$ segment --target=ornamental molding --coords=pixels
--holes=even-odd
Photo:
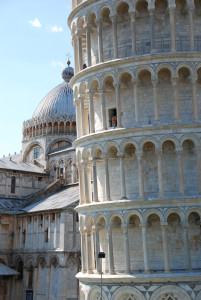
[[[126,58],[120,59],[114,59],[109,61],[103,62],[93,66],[87,68],[74,75],[70,81],[71,88],[72,88],[74,84],[82,80],[82,77],[84,82],[86,76],[93,75],[100,71],[106,72],[106,68],[118,69],[124,65],[133,63],[134,64],[144,62],[145,66],[148,64],[157,64],[162,63],[160,64],[167,63],[173,64],[175,63],[171,60],[180,60],[175,64],[186,63],[195,63],[194,61],[190,61],[196,59],[200,61],[200,54],[199,52],[197,53],[182,52],[178,53],[173,53],[153,54],[149,54],[145,55]],[[161,60],[161,62],[157,62],[157,60]],[[166,61],[169,60],[171,61]],[[137,67],[136,65],[135,68]]]

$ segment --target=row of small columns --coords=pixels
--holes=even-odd
[[[82,264],[82,273],[93,273],[95,268],[96,268],[97,273],[101,273],[101,269],[100,262],[98,258],[98,254],[100,250],[99,232],[102,228],[97,227],[93,230],[81,230],[81,242]],[[168,222],[161,222],[162,238],[163,243],[164,265],[164,269],[165,273],[170,273],[170,261],[168,245],[168,238],[167,234]],[[126,275],[131,273],[130,260],[129,240],[128,235],[128,231],[129,227],[123,224],[122,229],[124,241],[124,248],[125,270]],[[147,226],[149,226],[145,223],[140,225],[142,232],[142,242],[144,265],[144,273],[150,273],[150,268],[149,263],[147,241]],[[109,274],[115,274],[114,259],[113,249],[112,232],[112,227],[108,225],[107,230],[108,256],[109,260]],[[188,223],[183,223],[184,235],[184,239],[185,261],[185,267],[187,271],[191,271],[191,258],[189,244],[188,227]],[[96,261],[96,267],[94,266]],[[95,260],[94,257],[94,252],[95,254]]]
[[[60,240],[58,248],[63,249],[64,247],[63,235],[62,235],[64,231],[63,226],[64,228],[64,215],[59,213],[55,213],[55,225],[54,235],[53,240],[54,238],[54,244],[53,248],[57,248],[56,242],[57,244],[58,227],[60,227]],[[31,243],[32,244],[28,245],[28,238],[29,230],[28,232],[29,224],[29,217],[25,218],[22,218],[20,226],[22,230],[22,228],[26,230],[25,242],[24,247],[26,249],[33,249],[34,229],[34,216],[31,216],[32,220],[31,221],[31,229],[32,227],[31,236]],[[44,230],[44,234],[45,236],[46,223],[48,223],[48,249],[52,249],[51,242],[51,231],[52,217],[50,213],[48,216],[48,221],[46,221],[46,215],[43,215],[42,227]],[[39,235],[40,231],[39,229],[41,225],[40,220],[40,216],[41,215],[37,216],[37,233],[36,231],[37,237],[37,243],[36,247],[38,250],[39,246]],[[15,229],[14,240],[14,248],[17,249],[17,234],[16,230],[19,230]],[[22,248],[22,236],[23,232],[21,230],[20,238],[19,236],[20,242],[20,248]],[[43,240],[43,248],[46,248],[45,241],[45,237]],[[16,224],[16,228],[17,226],[17,220],[15,220]]]
[[[84,102],[85,96],[79,96],[74,103],[76,107],[76,112],[77,120],[80,120],[80,124],[81,124],[80,128],[77,128],[77,133],[78,137],[82,136],[87,134],[87,131],[85,119],[85,111]],[[174,122],[181,122],[180,118],[179,105],[178,84],[179,78],[175,76],[172,80],[173,89],[174,109]],[[90,134],[95,132],[94,105],[94,101],[93,100],[96,92],[88,90],[87,94],[89,101],[89,122]],[[192,76],[191,80],[192,84],[192,91],[193,113],[193,121],[199,121],[198,117],[197,94],[197,90],[196,86],[197,78],[196,76]],[[159,123],[160,119],[158,97],[158,80],[153,78],[152,83],[153,87],[154,105],[154,121]],[[115,84],[116,103],[117,117],[117,127],[120,128],[122,127],[121,118],[121,105],[120,88],[120,84]],[[140,123],[140,107],[138,94],[138,90],[139,82],[135,81],[133,82],[134,88],[134,92],[135,116],[136,124]],[[106,119],[105,98],[105,94],[106,90],[99,89],[101,104],[102,131],[107,129]]]
[[[29,130],[24,130],[24,138],[32,138],[37,136],[46,135],[48,134],[48,131],[49,127],[47,123],[45,128],[45,124],[41,124],[43,125],[38,125],[38,129],[37,130],[36,126],[31,127]],[[71,122],[68,121],[64,122],[62,121],[64,124],[64,132],[62,133],[67,133],[67,123],[69,122],[70,124],[69,129],[70,127],[70,135],[72,132],[72,120]],[[51,134],[54,134],[54,124],[56,123],[51,123]],[[62,122],[57,122],[58,123],[58,127],[57,131],[59,135],[60,133],[60,123]],[[38,135],[36,135],[36,132],[38,131]]]
[[[64,180],[67,185],[68,171],[69,167],[70,167],[69,163],[65,163],[64,168],[64,173],[62,177]],[[73,183],[77,182],[76,173],[76,165],[77,164],[73,163],[73,167],[72,182]],[[56,168],[56,178],[59,179],[61,178],[60,167],[60,166],[59,164]]]
[[[82,164],[78,164],[80,189],[84,185],[84,199],[81,199],[80,204],[90,203],[89,189],[88,180],[88,171],[89,173],[87,161],[83,161]],[[179,195],[185,195],[185,190],[183,168],[182,156],[183,150],[176,150],[178,164],[179,182]],[[157,150],[156,153],[157,157],[158,173],[159,197],[164,197],[163,171],[162,164],[162,150]],[[140,198],[144,198],[144,180],[142,162],[143,156],[143,152],[136,152],[138,163],[138,170],[139,190],[139,194]],[[121,193],[120,200],[127,199],[126,192],[125,176],[124,163],[124,155],[119,155],[120,163],[120,177]],[[110,190],[109,170],[108,163],[108,159],[106,156],[104,159],[104,165],[105,187],[105,197],[106,195],[105,201],[111,201]],[[99,202],[98,195],[97,177],[96,162],[95,158],[92,162],[93,196],[93,202]],[[201,164],[201,155],[200,151],[197,151],[198,163],[198,179],[199,193],[201,192],[200,188],[201,184],[201,174],[200,170]],[[82,182],[82,177],[81,173],[83,169],[84,170],[83,174],[83,178],[84,182]]]
[[[83,63],[82,42],[83,30],[78,30],[73,36],[74,56],[75,60],[74,62],[75,70],[75,74],[83,69]],[[175,52],[176,50],[175,22],[175,7],[170,7],[169,10],[170,19],[171,41],[171,52]],[[103,54],[103,45],[102,20],[101,18],[96,21],[98,33],[98,49],[99,63],[104,61]],[[130,12],[131,24],[132,51],[132,55],[135,56],[136,54],[136,13],[133,11]],[[114,59],[118,58],[118,45],[117,22],[117,15],[111,15],[110,17],[112,21],[113,34],[114,54]],[[194,8],[195,7],[188,7],[189,17],[189,28],[190,46],[190,50],[193,51],[194,49],[194,24],[193,20]],[[151,49],[151,53],[156,53],[155,46],[154,21],[154,8],[149,8],[150,24]],[[84,28],[86,36],[87,52],[87,57],[88,67],[92,66],[91,51],[91,37],[90,35],[92,30],[90,26],[88,25]],[[78,58],[78,64],[76,59]]]

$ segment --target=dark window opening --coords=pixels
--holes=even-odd
[[[39,156],[39,147],[35,147],[34,150],[34,159],[38,158]]]
[[[38,177],[38,181],[41,182],[42,181],[42,177]]]
[[[55,165],[54,167],[54,171],[58,170],[57,169]]]
[[[51,214],[51,221],[54,222],[55,220],[55,213]]]
[[[60,176],[62,179],[63,175],[63,168],[60,168]]]
[[[33,300],[33,291],[26,291],[26,300]]]
[[[48,227],[44,232],[44,238],[46,244],[48,241]]]
[[[109,112],[109,127],[116,127],[117,125],[117,115],[116,108],[112,108],[114,109],[109,109],[108,114]]]
[[[28,289],[32,289],[33,287],[33,266],[32,264],[29,268],[28,273]]]
[[[76,222],[79,222],[79,217],[77,212],[76,215]]]
[[[11,193],[15,193],[16,182],[16,178],[17,177],[13,176],[11,178]]]
[[[26,238],[26,230],[24,230],[23,233],[23,237],[22,241],[23,247],[25,246]]]

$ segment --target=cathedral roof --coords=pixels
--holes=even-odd
[[[31,204],[24,208],[23,209],[24,211],[29,213],[42,211],[68,208],[71,209],[75,208],[79,203],[79,186],[77,185],[73,185],[64,188],[49,195],[44,197],[38,201]]]
[[[49,117],[53,118],[67,115],[71,117],[75,115],[75,109],[73,103],[73,92],[69,84],[70,79],[73,77],[74,73],[73,68],[69,66],[62,71],[62,75],[64,82],[59,85],[49,92],[43,99],[39,104],[34,113],[32,119],[37,119],[37,118],[41,119],[45,119]]]

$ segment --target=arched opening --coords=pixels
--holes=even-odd
[[[143,257],[142,240],[142,236],[140,224],[140,220],[138,216],[134,214],[130,216],[128,220],[128,234],[129,244],[130,256],[130,260],[131,272],[134,273],[141,273],[144,268]]]
[[[188,223],[189,245],[191,257],[191,261],[192,269],[196,269],[196,270],[201,268],[201,242],[200,244],[201,236],[201,220],[200,215],[196,212],[191,212],[189,215],[188,219]]]
[[[201,67],[197,70],[197,75],[196,73],[197,77],[196,88],[197,101],[198,115],[198,119],[201,119]]]
[[[179,25],[175,27],[176,45],[176,50],[179,51],[183,52],[184,51],[189,51],[190,47],[189,38],[189,26],[186,24],[189,24],[189,18],[188,13],[186,0],[177,0],[175,1],[176,5],[175,14],[175,18],[177,21]],[[183,28],[183,30],[182,31],[177,27]]]
[[[177,155],[175,151],[175,144],[171,141],[166,140],[162,145],[162,163],[163,177],[164,191],[166,195],[171,197],[179,192],[179,180],[178,168]]]
[[[107,128],[111,128],[112,126],[112,117],[113,115],[117,116],[116,98],[114,85],[114,81],[112,77],[113,76],[107,76],[104,80],[103,86],[105,93],[105,98],[107,98],[107,100],[105,104],[106,108],[106,112]]]
[[[114,56],[113,41],[112,23],[110,17],[110,15],[111,13],[109,8],[105,7],[101,12],[100,14],[102,18],[102,30],[103,48],[103,60],[106,61],[113,59]]]
[[[180,216],[176,213],[171,213],[168,217],[167,219],[168,223],[168,246],[169,250],[170,268],[172,270],[183,270],[185,269],[184,260],[184,247],[183,228],[181,222]]]
[[[179,69],[178,73],[179,77],[178,86],[179,96],[178,94],[179,100],[179,107],[180,119],[184,122],[192,122],[193,118],[193,109],[192,90],[191,74],[188,68],[183,67]]]
[[[157,197],[158,195],[159,186],[158,181],[158,171],[157,158],[154,145],[152,142],[148,142],[144,144],[143,149],[143,156],[142,163],[144,182],[144,189],[145,197]]]
[[[158,73],[158,106],[160,121],[163,123],[172,123],[174,120],[174,104],[173,87],[173,85],[171,89],[171,73],[169,69],[165,68],[162,68]]]
[[[150,266],[150,270],[155,271],[162,271],[164,268],[163,249],[162,233],[161,232],[160,219],[158,215],[156,214],[152,214],[148,217],[147,224],[148,224],[147,229],[147,234],[148,240],[147,244],[149,261]]]
[[[130,20],[129,11],[129,7],[128,3],[124,2],[120,2],[117,7],[116,9],[117,15],[117,22],[118,42],[118,57],[127,57],[131,56],[132,52],[131,32]]]
[[[124,241],[121,226],[122,223],[120,217],[116,216],[114,216],[111,221],[112,235],[113,248],[114,260],[115,271],[118,272],[122,272],[125,270],[124,257]]]
[[[120,92],[119,98],[120,96],[120,108],[121,112],[126,112],[121,115],[121,124],[123,128],[130,128],[135,126],[135,114],[133,102],[133,89],[132,78],[130,73],[124,72],[126,73],[121,74],[120,78],[119,79],[120,87],[119,94]]]
[[[154,122],[154,107],[153,92],[153,88],[151,80],[151,73],[147,70],[141,70],[138,76],[139,83],[138,92],[139,105],[140,113],[140,120],[142,124],[153,124]]]
[[[136,20],[136,44],[137,54],[140,55],[150,53],[151,48],[150,33],[149,35],[150,29],[150,24],[148,10],[148,2],[144,0],[138,0],[136,4],[137,17]]]
[[[189,140],[185,140],[182,145],[183,149],[182,158],[183,167],[184,181],[185,193],[188,195],[194,195],[198,193],[198,166],[196,149],[193,141]]]
[[[138,177],[138,165],[137,158],[135,154],[136,150],[135,146],[131,143],[127,143],[129,144],[126,144],[123,150],[124,156],[124,168],[125,176],[126,190],[127,198],[130,199],[137,199],[139,194],[138,192],[139,188]]]
[[[170,29],[170,24],[169,15],[167,14],[168,6],[168,1],[166,0],[156,0],[155,3],[154,23],[155,24],[154,28],[155,42],[155,46],[156,52],[160,53],[163,52],[170,52],[171,48]],[[160,29],[159,31],[159,27],[160,25]]]

